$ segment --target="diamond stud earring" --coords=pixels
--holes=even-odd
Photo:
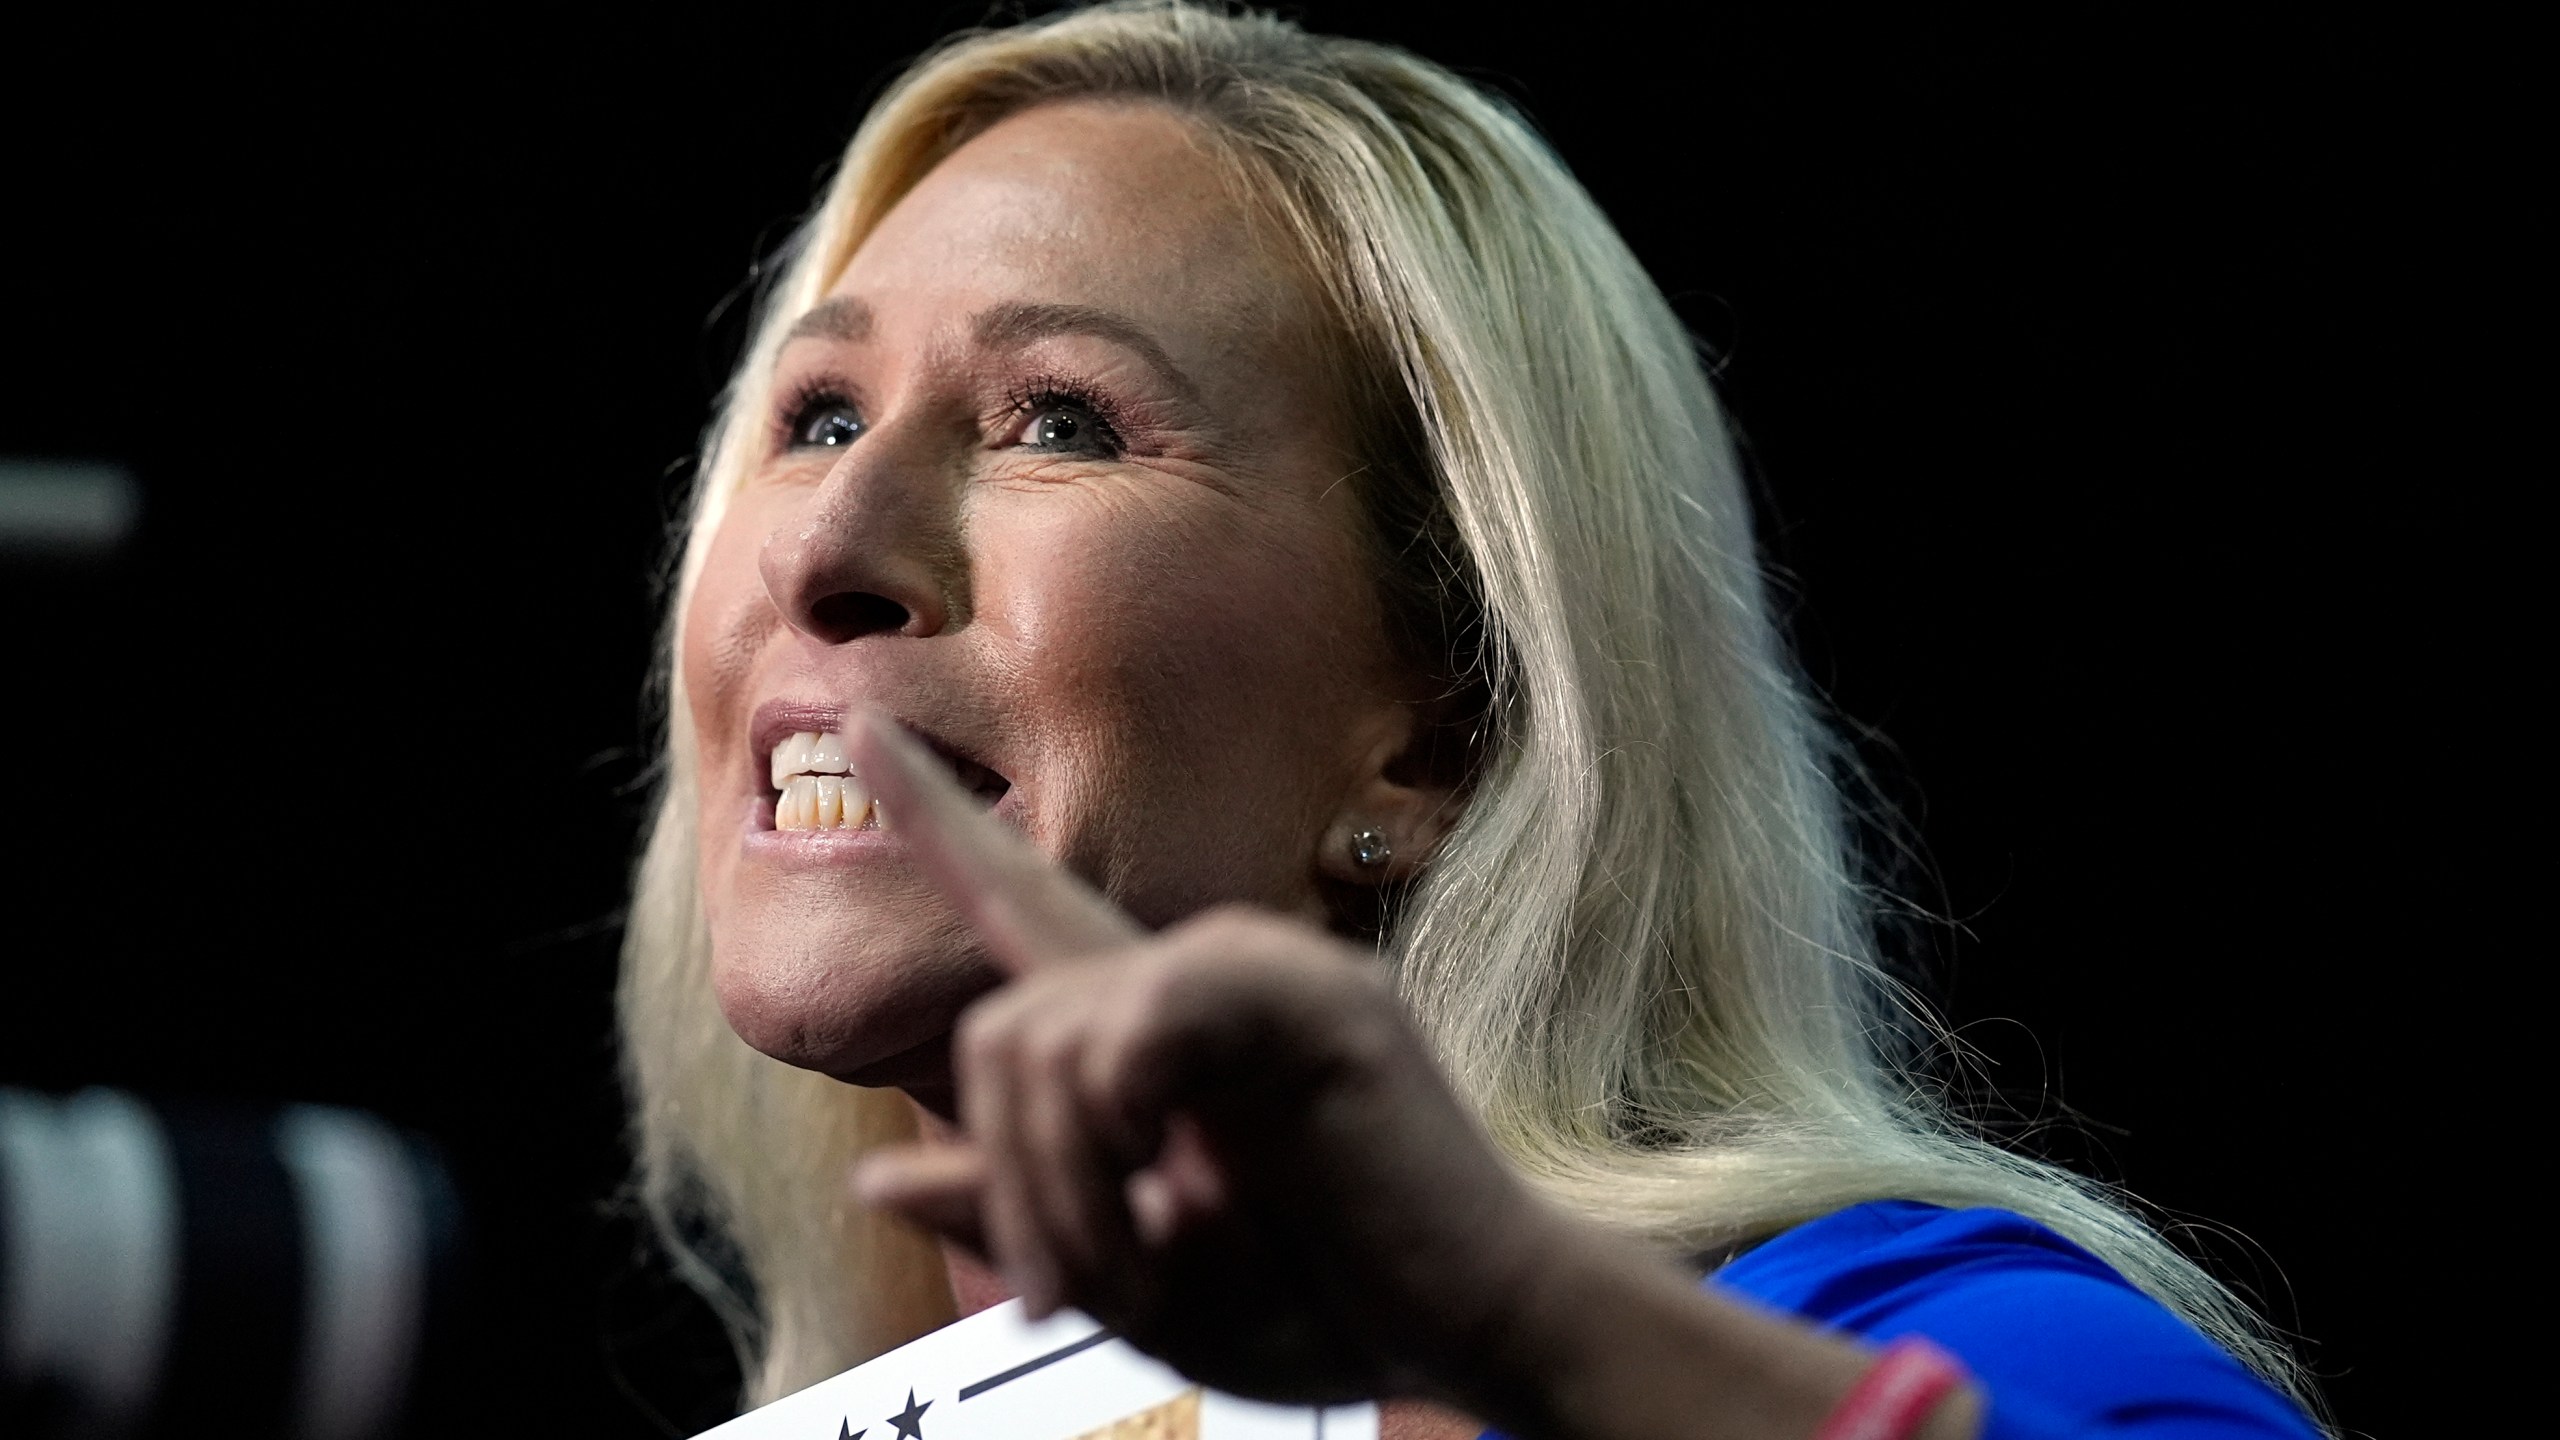
[[[1356,864],[1365,869],[1381,866],[1394,854],[1386,835],[1375,829],[1365,828],[1356,832],[1351,839],[1351,854]]]

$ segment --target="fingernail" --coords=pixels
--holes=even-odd
[[[869,1159],[854,1163],[849,1174],[850,1186],[858,1203],[868,1208],[878,1208],[890,1183],[885,1178],[886,1166]]]
[[[1170,1240],[1174,1226],[1174,1199],[1165,1177],[1149,1169],[1133,1174],[1127,1182],[1125,1192],[1134,1228],[1142,1242],[1153,1248],[1160,1248]]]

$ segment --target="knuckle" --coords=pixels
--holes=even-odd
[[[1266,932],[1274,918],[1257,908],[1240,902],[1222,902],[1201,912],[1177,931],[1179,937],[1191,946],[1230,948],[1254,944]]]
[[[1021,1065],[1028,1072],[1045,1081],[1055,1082],[1073,1074],[1083,1039],[1074,1026],[1054,1022],[1028,1026],[1017,1042],[1017,1051]]]
[[[1290,922],[1267,910],[1240,902],[1227,902],[1208,913],[1208,929],[1222,942],[1249,948],[1261,948],[1290,929]]]
[[[955,1038],[958,1050],[965,1061],[981,1063],[1003,1060],[1016,1049],[1019,1028],[1015,1019],[1000,1005],[983,1003],[962,1014]]]
[[[1167,946],[1143,957],[1130,967],[1122,990],[1120,1008],[1125,1016],[1142,1019],[1158,1015],[1177,999],[1185,986],[1193,982],[1203,957],[1186,949]]]

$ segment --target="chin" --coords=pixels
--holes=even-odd
[[[963,1009],[997,982],[990,968],[945,946],[881,946],[794,930],[791,944],[758,944],[743,936],[724,941],[715,925],[712,969],[716,998],[729,1025],[749,1046],[775,1059],[856,1084],[903,1088],[922,1093],[949,1087],[948,1038]]]

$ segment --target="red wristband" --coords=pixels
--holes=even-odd
[[[1849,1390],[1816,1433],[1814,1440],[1909,1440],[1944,1399],[1969,1378],[1960,1363],[1944,1351],[1915,1335],[1895,1340]]]

